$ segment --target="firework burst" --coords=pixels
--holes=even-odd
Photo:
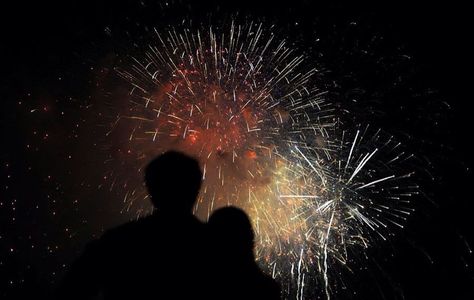
[[[130,58],[130,63],[116,70],[131,86],[128,106],[114,121],[110,132],[111,144],[130,153],[112,161],[119,161],[107,176],[114,178],[112,186],[119,186],[128,210],[147,196],[142,184],[140,170],[153,157],[171,149],[179,150],[199,158],[203,169],[203,186],[194,213],[204,221],[217,208],[228,205],[241,206],[251,217],[257,237],[256,254],[262,267],[282,282],[286,295],[300,299],[317,293],[304,287],[313,285],[324,290],[328,299],[334,292],[330,275],[335,266],[348,266],[352,247],[366,248],[374,241],[388,238],[393,226],[402,227],[404,219],[410,214],[409,197],[416,193],[417,187],[409,184],[410,173],[404,172],[403,163],[412,157],[399,150],[400,145],[391,138],[383,138],[380,131],[369,134],[370,130],[357,128],[348,132],[342,130],[334,111],[318,83],[318,72],[313,63],[260,24],[250,24],[241,26],[232,24],[222,29],[209,28],[198,30],[170,28],[162,31],[155,30],[156,36],[141,54]],[[138,170],[138,176],[129,176],[132,169]],[[145,206],[136,210],[147,211]]]

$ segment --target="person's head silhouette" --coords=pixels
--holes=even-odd
[[[246,260],[253,255],[254,239],[254,234],[250,220],[245,212],[238,208],[231,206],[219,209],[214,212],[209,219],[208,223],[218,244],[218,248],[222,248],[221,254],[231,257],[238,262],[241,259]]]
[[[202,174],[199,164],[197,160],[182,153],[174,151],[168,151],[151,161],[147,166],[145,172],[145,182],[155,209],[173,214],[191,214],[193,206],[198,195],[201,184]]]
[[[273,279],[262,272],[255,260],[254,251],[254,234],[250,220],[246,213],[242,210],[238,208],[229,206],[215,211],[209,219],[208,226],[212,239],[212,260],[217,276],[215,276],[217,299],[280,299],[280,287]]]

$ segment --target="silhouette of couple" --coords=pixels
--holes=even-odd
[[[194,159],[181,153],[172,151],[155,158],[146,168],[145,181],[155,210],[152,215],[107,231],[101,238],[88,244],[83,254],[73,263],[58,290],[58,298],[63,299],[280,299],[280,288],[275,281],[262,273],[255,262],[253,253],[254,235],[249,219],[242,210],[232,207],[218,209],[210,218],[206,225],[193,216],[192,209],[200,190],[202,174],[198,162]]]

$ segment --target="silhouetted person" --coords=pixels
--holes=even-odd
[[[100,296],[105,299],[205,299],[205,294],[209,291],[207,269],[208,260],[206,256],[208,252],[206,227],[191,214],[200,188],[202,175],[198,162],[192,158],[177,152],[168,152],[153,160],[146,168],[145,181],[155,210],[152,215],[107,231],[101,238],[89,244],[82,255],[71,267],[58,291],[59,299],[86,299]]]
[[[208,222],[213,241],[213,255],[215,290],[214,288],[215,299],[280,299],[280,287],[272,278],[264,274],[259,268],[255,261],[253,250],[254,246],[254,235],[250,221],[246,214],[240,209],[233,207],[226,207],[218,210],[212,214]]]

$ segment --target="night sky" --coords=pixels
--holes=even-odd
[[[315,60],[321,68],[321,84],[335,102],[339,112],[355,124],[363,122],[390,132],[419,158],[422,170],[419,180],[421,191],[414,203],[415,212],[409,218],[404,229],[397,231],[390,240],[368,249],[350,271],[341,271],[346,286],[338,285],[335,299],[474,299],[472,193],[472,113],[471,106],[472,52],[468,45],[472,34],[469,28],[467,7],[432,5],[403,5],[398,2],[383,6],[328,4],[316,4],[312,1],[260,2],[246,0],[237,2],[199,1],[122,1],[76,1],[20,2],[2,10],[0,44],[2,79],[0,83],[1,123],[0,186],[0,299],[22,299],[30,295],[49,297],[69,264],[80,254],[87,241],[100,236],[105,230],[134,218],[148,203],[124,203],[122,194],[109,188],[110,159],[119,160],[135,154],[134,150],[110,141],[106,135],[121,104],[115,102],[117,95],[125,95],[130,89],[113,69],[126,63],[123,58],[127,55],[136,55],[140,45],[145,44],[154,28],[181,23],[184,18],[192,23],[222,24],[234,19],[246,22],[254,20],[274,25],[274,30]],[[313,292],[324,300],[323,290]]]

